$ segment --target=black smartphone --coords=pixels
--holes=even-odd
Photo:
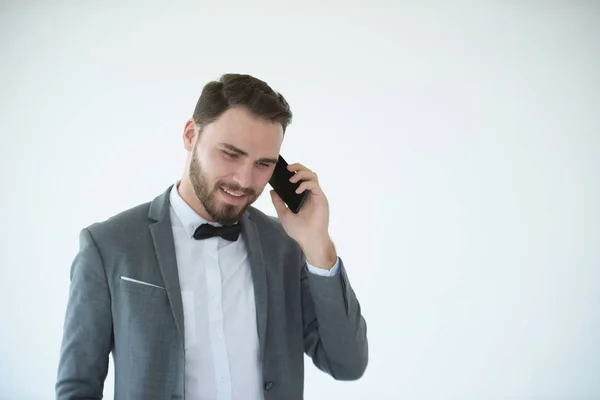
[[[269,183],[271,186],[292,212],[297,213],[301,208],[306,198],[311,193],[307,190],[299,194],[295,192],[302,181],[294,183],[289,180],[295,173],[287,169],[288,164],[280,154]]]

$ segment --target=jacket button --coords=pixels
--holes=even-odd
[[[269,381],[270,382],[266,382],[264,388],[267,391],[271,390],[274,386],[274,383]]]

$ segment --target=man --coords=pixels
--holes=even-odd
[[[329,206],[315,173],[300,164],[290,164],[294,182],[302,179],[299,191],[311,191],[300,212],[293,214],[274,192],[270,192],[278,218],[269,217],[251,206],[269,181],[292,113],[285,99],[260,80],[247,75],[228,74],[204,87],[192,117],[185,125],[183,140],[188,156],[183,177],[155,199],[81,230],[80,249],[71,267],[71,282],[56,387],[57,399],[101,399],[111,351],[115,367],[115,400],[202,399],[287,399],[303,399],[304,353],[310,356],[317,367],[339,380],[357,380],[365,371],[368,358],[366,324],[342,263],[328,234]]]

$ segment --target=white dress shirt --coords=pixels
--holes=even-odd
[[[237,241],[233,242],[217,237],[201,240],[192,238],[196,228],[207,221],[201,217],[182,199],[177,190],[178,181],[170,192],[170,212],[183,305],[185,338],[185,400],[264,400],[254,293],[250,266],[244,241],[241,235]],[[309,272],[325,276],[333,276],[339,273],[339,260],[330,271],[307,265]]]

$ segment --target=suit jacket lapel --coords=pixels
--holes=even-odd
[[[267,293],[267,282],[265,264],[261,241],[256,224],[246,212],[242,220],[242,235],[245,241],[251,267],[251,272],[253,280],[257,318],[258,334],[262,357],[264,358],[266,331],[268,311],[267,306],[268,302]]]
[[[150,208],[149,217],[157,222],[150,225],[150,229],[159,266],[162,274],[165,287],[172,310],[176,325],[181,336],[182,344],[185,343],[184,330],[184,320],[183,309],[176,257],[169,208],[169,196],[172,185],[167,191],[158,197],[151,203]]]

